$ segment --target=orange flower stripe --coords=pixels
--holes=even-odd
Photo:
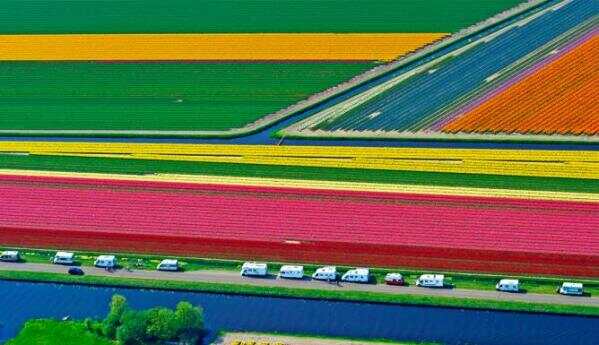
[[[595,135],[599,133],[599,99],[596,94],[599,89],[599,35],[595,35],[574,49],[511,86],[496,96],[444,126],[441,131],[448,133],[497,133],[581,135]]]
[[[0,60],[127,60],[131,61],[150,60],[205,60],[210,61],[243,60],[355,60],[360,61],[391,60],[438,40],[447,35],[443,33],[414,33],[334,34],[321,33],[311,34],[297,33],[299,34],[98,34],[76,35],[0,35]]]

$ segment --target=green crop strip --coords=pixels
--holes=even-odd
[[[374,66],[370,63],[153,63],[146,64],[132,63],[101,63],[79,62],[68,63],[14,62],[2,62],[0,66],[3,90],[0,94],[0,130],[169,130],[223,130],[242,127],[268,114],[307,98],[312,94],[323,90],[349,79],[355,75]]]
[[[14,169],[80,172],[131,174],[141,174],[168,173],[228,176],[340,181],[445,186],[550,191],[595,193],[599,193],[599,181],[584,179],[510,176],[475,174],[441,173],[408,171],[374,170],[288,166],[244,164],[215,163],[126,159],[31,155],[27,156],[0,154],[0,169]]]
[[[320,32],[454,32],[518,4],[522,0],[498,0],[490,1],[468,0],[375,0],[230,0],[226,1],[216,0],[136,0],[124,1],[88,0],[84,1],[58,0],[26,1],[6,0],[0,4],[0,33],[15,34],[36,33],[204,33]]]

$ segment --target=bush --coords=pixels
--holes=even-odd
[[[128,309],[127,302],[124,296],[114,294],[112,298],[110,304],[110,308],[109,312],[107,316],[103,322],[103,332],[105,336],[111,339],[115,339],[116,335],[117,329],[121,324],[121,320],[123,316]]]
[[[121,324],[116,331],[116,339],[123,345],[142,345],[146,342],[147,319],[146,312],[134,311],[127,311],[122,315]]]

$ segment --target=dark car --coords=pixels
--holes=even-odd
[[[84,271],[81,268],[77,267],[72,267],[68,269],[68,274],[73,275],[84,275]]]

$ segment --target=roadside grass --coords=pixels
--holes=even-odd
[[[462,289],[485,290],[495,290],[495,285],[500,279],[507,278],[519,279],[524,292],[544,294],[554,294],[557,287],[564,281],[574,281],[584,283],[585,292],[593,296],[599,295],[599,280],[593,279],[585,279],[566,277],[541,277],[491,274],[456,272],[415,270],[406,268],[389,269],[379,268],[371,268],[372,283],[384,284],[384,278],[387,273],[398,272],[403,275],[407,285],[413,285],[415,281],[422,273],[434,273],[445,274],[447,283],[453,287]],[[213,270],[240,271],[243,261],[235,260],[148,255],[124,253],[111,253],[117,256],[120,268],[139,270],[155,270],[159,262],[165,258],[171,258],[178,259],[182,269],[186,271]],[[16,249],[20,251],[23,261],[31,263],[50,263],[56,251],[52,250],[21,248],[0,247],[0,250],[7,250]],[[76,251],[76,265],[87,266],[93,266],[96,256],[107,253]],[[306,275],[310,275],[323,265],[303,264]],[[287,263],[269,263],[269,272],[276,274],[282,265]],[[348,266],[336,266],[341,273],[353,268]]]
[[[61,283],[100,286],[124,287],[200,292],[249,295],[272,297],[300,298],[397,304],[474,309],[513,311],[543,313],[566,314],[592,316],[599,316],[599,307],[576,305],[564,305],[463,298],[446,297],[354,291],[335,291],[312,289],[277,287],[268,287],[239,284],[175,281],[171,280],[157,280],[95,276],[73,276],[65,274],[40,272],[0,271],[0,280]]]
[[[216,176],[278,178],[291,179],[343,181],[348,182],[367,182],[376,183],[458,187],[551,191],[594,193],[599,193],[599,180],[564,178],[489,175],[483,174],[471,174],[381,170],[369,170],[366,175],[363,169],[331,168],[250,164],[196,162],[90,157],[49,156],[41,155],[20,155],[0,154],[0,166],[4,169],[16,169],[73,172],[131,174],[139,175],[150,174],[196,174]]]
[[[27,322],[16,337],[4,344],[7,345],[30,345],[34,344],[39,345],[114,345],[115,343],[105,338],[99,336],[87,330],[82,321],[60,321],[52,319],[35,319]]]

